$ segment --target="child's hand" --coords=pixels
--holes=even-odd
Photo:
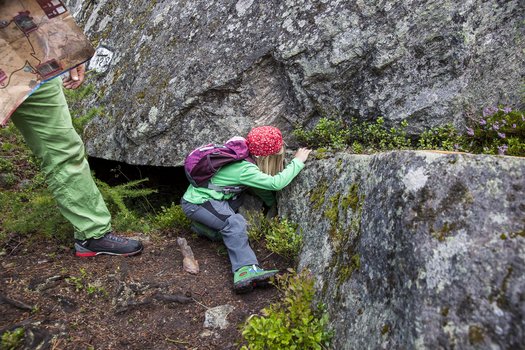
[[[299,148],[295,155],[295,158],[299,159],[301,162],[305,163],[309,155],[312,150],[311,149],[303,148]]]

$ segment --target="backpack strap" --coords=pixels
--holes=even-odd
[[[242,185],[236,186],[220,186],[213,184],[210,181],[206,187],[209,189],[211,189],[224,194],[236,194],[240,193],[246,189],[248,187]]]

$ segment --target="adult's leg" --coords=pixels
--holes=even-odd
[[[75,238],[79,240],[102,237],[111,230],[111,216],[91,175],[89,166],[84,153],[84,145],[73,127],[68,107],[62,89],[60,77],[44,84],[23,102],[12,117],[15,126],[19,129],[32,151],[41,162],[42,169],[46,177],[46,181],[58,205],[60,212],[75,227]]]
[[[183,200],[181,203],[183,210],[188,217],[190,219],[203,224],[213,229],[218,230],[222,234],[224,243],[227,248],[232,267],[233,272],[242,267],[248,265],[258,265],[257,259],[248,242],[247,229],[247,223],[243,216],[235,212],[227,201],[220,201],[212,200],[200,205],[193,204]]]

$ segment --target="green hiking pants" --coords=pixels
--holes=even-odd
[[[111,230],[111,217],[102,197],[91,175],[89,165],[85,157],[83,142],[74,129],[68,107],[62,89],[62,83],[60,78],[55,78],[41,86],[22,103],[12,116],[12,120],[23,136],[31,150],[41,162],[42,169],[45,175],[47,184],[57,202],[61,213],[73,226],[75,230],[75,238],[82,240],[93,238],[99,238]]]

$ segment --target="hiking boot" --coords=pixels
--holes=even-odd
[[[199,237],[204,237],[216,242],[219,242],[223,240],[222,235],[220,232],[213,229],[203,224],[193,221],[192,220],[191,226],[191,230],[196,233]]]
[[[76,252],[75,255],[79,257],[90,257],[104,254],[109,255],[130,256],[138,254],[143,250],[143,246],[141,242],[137,240],[129,239],[113,235],[112,233],[109,233],[98,239],[93,238],[85,240],[75,240],[75,248]]]
[[[259,266],[255,265],[248,265],[240,268],[234,273],[234,291],[237,293],[246,293],[252,291],[254,287],[263,287],[268,285],[270,278],[276,275],[280,270],[262,270]]]

